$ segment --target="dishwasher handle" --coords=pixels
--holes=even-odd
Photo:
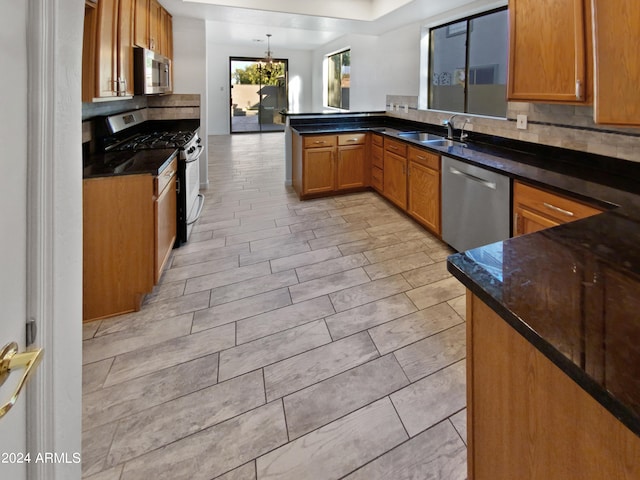
[[[449,167],[449,172],[455,175],[459,175],[463,176],[488,188],[495,190],[496,188],[496,182],[491,182],[481,178],[459,170],[453,167]]]

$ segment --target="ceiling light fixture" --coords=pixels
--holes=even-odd
[[[270,49],[270,40],[271,34],[266,34],[267,38],[268,46],[268,48],[266,52],[266,56],[263,61],[266,65],[266,66],[271,67],[273,63],[273,59],[271,50]]]

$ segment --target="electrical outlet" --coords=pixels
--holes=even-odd
[[[393,102],[390,102],[390,111],[394,111],[394,106]]]
[[[527,130],[527,116],[525,115],[517,115],[517,119],[516,123],[517,129]]]
[[[406,103],[404,106],[404,113],[408,113],[408,106]]]

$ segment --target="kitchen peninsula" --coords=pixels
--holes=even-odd
[[[300,150],[306,137],[322,135],[339,136],[359,132],[388,139],[507,175],[512,180],[575,199],[605,212],[577,221],[450,256],[448,270],[468,288],[468,387],[469,478],[628,479],[640,479],[640,361],[640,241],[640,198],[637,194],[640,164],[597,155],[477,134],[460,143],[425,144],[400,133],[414,130],[445,136],[442,127],[405,121],[378,112],[353,115],[290,115],[287,120],[287,146],[292,165],[294,187],[300,179]],[[371,183],[372,142],[367,140],[363,176]]]

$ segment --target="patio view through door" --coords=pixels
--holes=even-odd
[[[284,59],[275,59],[269,64],[264,63],[262,58],[230,57],[231,99],[231,133],[277,131],[284,131],[284,120],[279,112],[288,107],[287,83],[288,71],[288,62]]]

